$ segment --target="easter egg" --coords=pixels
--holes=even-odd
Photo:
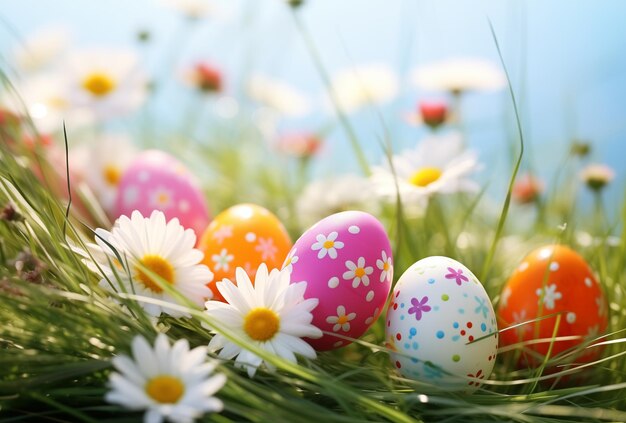
[[[450,390],[470,392],[478,388],[481,380],[489,377],[493,369],[497,352],[498,340],[496,316],[490,300],[483,286],[470,270],[462,264],[448,257],[432,256],[420,260],[407,269],[399,279],[392,293],[392,301],[387,311],[386,332],[387,346],[391,350],[390,357],[393,364],[401,374],[408,378],[438,386]]]
[[[149,216],[153,210],[159,210],[163,212],[168,220],[177,218],[183,227],[193,229],[198,237],[207,226],[209,221],[209,215],[207,205],[200,188],[191,174],[180,162],[165,152],[154,150],[149,150],[141,153],[133,160],[121,177],[115,202],[114,211],[117,216],[125,215],[130,216],[134,210],[138,210],[145,216]]]
[[[280,268],[292,245],[291,240],[284,227],[277,217],[265,208],[252,204],[240,204],[229,208],[216,216],[204,232],[197,247],[205,254],[204,262],[214,274],[213,280],[209,285],[214,294],[214,299],[225,301],[214,284],[226,278],[236,284],[235,271],[236,267],[242,267],[253,281],[258,267],[261,263],[265,263],[269,269]]]
[[[568,247],[557,245],[550,245],[536,249],[527,256],[515,270],[503,288],[498,309],[498,319],[501,329],[545,316],[554,315],[544,319],[521,325],[501,333],[501,341],[503,346],[515,344],[536,339],[545,339],[545,342],[525,345],[519,365],[538,364],[547,353],[554,335],[558,337],[579,336],[583,339],[556,341],[552,343],[551,357],[580,344],[586,338],[592,338],[605,332],[608,322],[608,307],[602,288],[586,261],[578,254]],[[584,354],[575,358],[579,362],[589,362],[597,358],[602,349],[589,347]],[[558,321],[558,329],[554,331]]]
[[[307,281],[305,298],[317,298],[319,302],[317,307],[312,310],[313,319],[312,323],[323,331],[330,332],[317,339],[306,339],[317,351],[328,350],[348,345],[351,341],[330,334],[334,333],[351,338],[358,338],[369,328],[378,317],[384,306],[389,294],[393,274],[392,253],[388,237],[381,223],[371,215],[361,211],[346,211],[326,217],[307,230],[295,243],[284,264],[284,268],[291,269],[291,282]]]

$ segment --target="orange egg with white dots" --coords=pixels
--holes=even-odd
[[[537,365],[547,353],[551,346],[551,357],[567,351],[588,340],[592,339],[606,332],[608,321],[608,307],[602,287],[587,263],[578,253],[567,247],[559,245],[550,245],[536,249],[527,256],[515,270],[503,289],[497,314],[500,330],[515,325],[519,326],[500,332],[500,347],[536,340],[541,342],[524,344],[520,361],[521,365]],[[598,359],[601,348],[590,348],[575,358],[576,362],[588,362]],[[563,340],[555,339],[553,343],[553,338],[568,337]]]
[[[235,271],[237,267],[242,267],[253,281],[258,267],[261,263],[265,263],[269,270],[276,268],[280,269],[292,246],[291,240],[286,230],[277,217],[268,210],[260,206],[252,204],[242,204],[233,206],[217,215],[204,232],[200,240],[198,247],[205,255],[203,262],[214,274],[213,281],[208,285],[214,293],[214,299],[225,301],[216,287],[216,283],[226,278],[236,284]]]

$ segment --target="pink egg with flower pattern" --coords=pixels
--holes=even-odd
[[[125,215],[130,216],[134,210],[138,210],[145,216],[149,216],[153,210],[159,210],[163,212],[168,220],[178,218],[183,227],[193,229],[199,238],[209,222],[209,215],[207,205],[199,186],[189,171],[177,160],[167,153],[156,150],[148,150],[139,154],[123,174],[119,186],[114,209],[117,216]]]
[[[392,299],[387,312],[386,329],[387,347],[391,350],[390,357],[394,366],[403,376],[441,388],[459,391],[472,392],[480,386],[483,380],[491,375],[497,354],[498,336],[496,317],[492,304],[482,284],[466,266],[448,257],[434,256],[422,259],[415,263],[402,274],[393,290]]]
[[[321,339],[306,339],[317,351],[330,350],[344,346],[352,342],[344,337],[356,339],[365,333],[381,313],[388,297],[393,276],[392,254],[389,239],[383,226],[378,220],[369,214],[358,211],[346,211],[326,217],[306,231],[295,243],[282,267],[291,269],[291,283],[307,281],[306,298],[319,298],[319,304],[312,312],[314,325],[326,333]]]

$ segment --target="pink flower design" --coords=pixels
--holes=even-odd
[[[431,306],[427,305],[428,299],[427,295],[420,300],[416,298],[412,298],[411,301],[412,307],[408,309],[408,314],[415,314],[415,318],[419,321],[422,317],[422,313],[431,311]]]
[[[450,273],[446,274],[445,277],[447,279],[455,279],[457,285],[461,286],[463,281],[468,282],[469,280],[467,276],[463,275],[463,270],[461,269],[456,270],[450,267],[446,268]]]

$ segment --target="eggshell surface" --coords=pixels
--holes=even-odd
[[[209,285],[214,294],[214,299],[225,301],[214,284],[226,278],[236,284],[235,271],[236,267],[242,267],[250,277],[253,283],[258,266],[265,262],[269,270],[280,268],[292,245],[291,240],[284,227],[277,217],[268,210],[260,206],[252,204],[240,204],[232,207],[217,215],[202,235],[198,247],[205,255],[203,263],[207,265],[214,274],[213,280]]]
[[[565,246],[550,245],[536,249],[527,256],[515,270],[503,289],[498,310],[498,318],[501,329],[538,318],[542,316],[555,315],[538,321],[521,325],[513,329],[502,332],[501,340],[503,345],[509,345],[536,339],[544,339],[548,341],[524,346],[543,356],[547,354],[558,320],[557,337],[580,336],[584,339],[559,341],[552,342],[552,357],[573,347],[587,339],[595,337],[605,332],[608,324],[608,306],[601,286],[587,263],[579,254]],[[582,355],[575,358],[579,362],[588,362],[598,358],[601,348],[590,348]],[[539,360],[524,353],[520,365],[537,364]]]
[[[452,390],[471,392],[480,386],[481,380],[489,377],[495,362],[498,344],[496,316],[490,300],[482,285],[469,269],[459,262],[447,257],[433,256],[418,261],[405,271],[396,284],[387,314],[386,329],[387,346],[394,352],[390,354],[391,361],[400,373],[406,377]]]
[[[206,202],[198,185],[189,171],[177,160],[165,152],[154,150],[148,150],[139,154],[124,173],[120,182],[114,209],[117,216],[125,215],[130,216],[134,210],[138,210],[145,216],[149,216],[153,210],[161,210],[169,221],[177,217],[183,227],[193,229],[199,238],[209,222],[209,215]]]
[[[364,334],[380,314],[388,297],[393,276],[393,262],[391,249],[388,237],[382,224],[370,214],[358,211],[346,211],[326,217],[307,230],[295,243],[285,262],[283,267],[291,269],[291,282],[307,281],[306,298],[319,298],[319,304],[312,312],[314,325],[329,333],[318,339],[306,339],[318,351],[334,349],[350,344],[350,340],[330,335],[334,333],[351,338],[357,338]]]

